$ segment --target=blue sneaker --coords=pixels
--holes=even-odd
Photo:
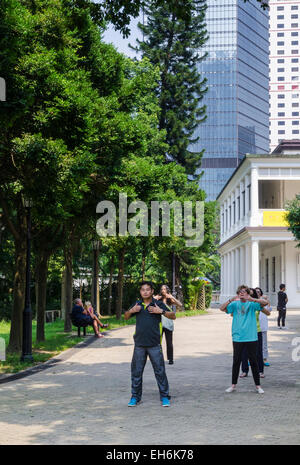
[[[264,366],[270,366],[270,363],[268,362],[264,362]]]
[[[167,397],[163,397],[161,401],[162,403],[162,407],[169,407],[170,405],[170,401]]]
[[[141,402],[139,401],[135,398],[133,396],[128,404],[128,407],[134,407],[136,406]]]

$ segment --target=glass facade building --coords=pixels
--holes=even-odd
[[[269,149],[269,15],[268,10],[263,10],[257,0],[251,0],[245,3],[241,0],[207,0],[206,22],[209,38],[204,49],[207,53],[207,57],[198,65],[202,76],[207,78],[208,90],[201,104],[207,104],[207,119],[197,127],[195,135],[199,137],[199,141],[189,148],[193,151],[200,151],[205,148],[201,169],[204,173],[200,181],[200,187],[206,191],[208,200],[215,200],[221,190],[246,153],[267,153]]]

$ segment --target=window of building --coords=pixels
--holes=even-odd
[[[297,58],[292,58],[291,61],[293,63],[298,63],[299,61],[299,59]]]
[[[285,59],[279,58],[281,59],[277,59],[277,63],[280,64],[278,63],[282,64],[280,63],[285,63]]]
[[[299,87],[299,85],[292,85],[292,90],[297,90]]]
[[[294,41],[291,41],[291,45],[293,46],[298,45],[299,41],[298,43],[298,40]]]
[[[284,15],[277,15],[277,19],[279,20],[283,20],[284,19]]]
[[[299,116],[299,112],[292,112],[292,116],[296,116],[294,117]]]
[[[277,11],[283,11],[284,10],[284,6],[277,6]]]
[[[236,222],[236,203],[234,200],[233,205],[233,224],[237,223]]]
[[[231,227],[232,223],[232,208],[230,204],[229,209],[229,228]]]
[[[265,260],[265,287],[267,294],[269,291],[269,260],[267,257]]]
[[[277,44],[277,46],[284,46],[284,41],[278,41]],[[297,45],[297,44],[296,43],[296,45]]]
[[[272,257],[272,292],[275,292],[276,290],[276,258],[274,257]]]
[[[227,232],[228,228],[228,211],[226,208],[225,213],[225,229]]]
[[[277,50],[277,54],[280,55],[282,55],[286,52],[283,50]]]
[[[298,27],[298,23],[291,23],[291,27],[299,28]]]
[[[295,125],[299,125],[299,120],[294,120],[296,121],[292,121],[292,125],[295,126]]]
[[[277,35],[277,37],[284,37],[284,32],[278,32]]]
[[[291,50],[291,53],[294,54],[298,55],[299,54],[299,50],[297,49]]]
[[[298,14],[292,14],[291,17],[291,19],[298,19]]]
[[[285,70],[285,68],[277,68],[277,72],[284,72]]]
[[[299,81],[299,76],[292,76],[291,80],[292,78],[292,81]]]
[[[248,211],[251,211],[251,185],[250,183],[247,187],[248,193]]]
[[[278,117],[284,117],[285,116],[285,112],[278,112]]]
[[[279,94],[277,95],[278,99],[284,99],[285,97],[285,95],[283,94]]]
[[[277,24],[277,28],[280,29],[280,28],[284,28],[284,24],[280,23],[282,24]]]
[[[246,190],[242,191],[242,215],[244,218],[246,211],[245,196],[245,191]]]
[[[285,125],[285,121],[278,121],[278,125],[281,126]]]
[[[237,208],[238,212],[237,210],[238,216],[238,222],[240,219],[240,215],[241,217],[240,212],[240,196],[238,196],[237,199]]]
[[[295,108],[299,107],[299,103],[297,102],[293,102],[292,105],[293,108]]]
[[[292,134],[297,135],[295,134],[299,134],[299,130],[292,130]]]
[[[222,231],[221,231],[223,235],[224,231],[224,213],[222,213],[222,218],[221,225]]]
[[[278,79],[278,81],[284,81],[285,79],[285,77],[283,76],[279,76]]]
[[[285,130],[278,130],[278,134],[281,135],[285,134]]]
[[[279,108],[284,108],[285,107],[285,103],[278,103],[277,106]]]
[[[292,94],[292,98],[299,98],[299,94]]]
[[[292,5],[291,8],[291,10],[298,10],[298,6],[296,5]]]
[[[299,71],[299,67],[292,67],[291,70],[293,72],[298,72]]]
[[[291,32],[291,34],[292,37],[297,37],[299,35],[298,32],[299,31],[295,31]]]

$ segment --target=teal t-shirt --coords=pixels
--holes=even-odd
[[[257,327],[256,312],[261,310],[260,304],[256,302],[248,302],[234,301],[227,306],[227,313],[233,313],[232,330],[232,338],[234,342],[249,342],[258,340]]]

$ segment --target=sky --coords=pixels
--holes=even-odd
[[[139,17],[132,20],[130,24],[131,35],[127,38],[123,38],[123,35],[119,32],[114,30],[113,26],[109,25],[108,29],[104,34],[104,41],[108,43],[112,43],[117,48],[119,52],[123,53],[132,58],[136,56],[136,52],[128,47],[129,43],[134,46],[136,45],[135,38],[142,38],[142,35],[137,26],[138,22],[142,22],[142,14]]]

